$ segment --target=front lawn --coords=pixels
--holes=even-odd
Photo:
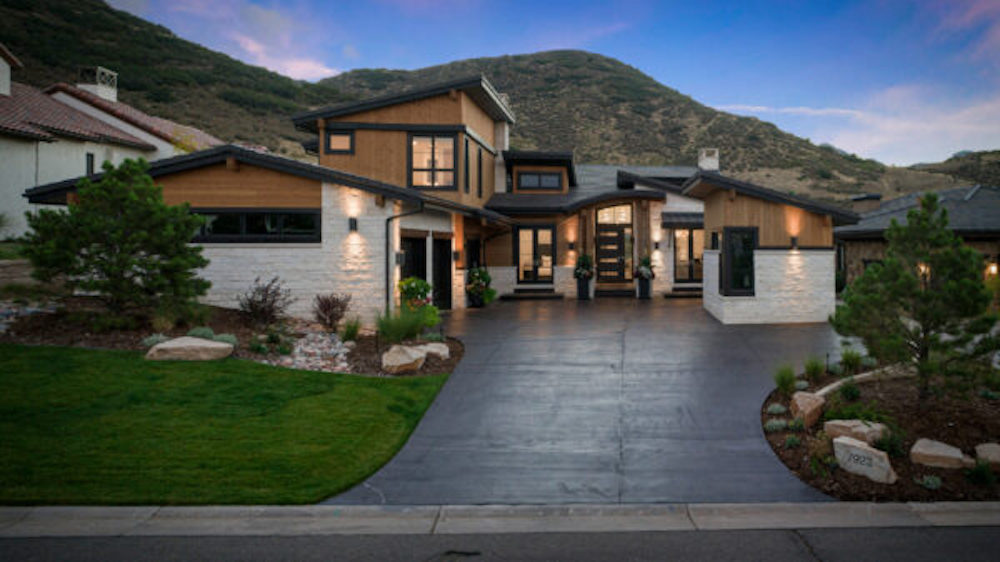
[[[24,346],[0,344],[0,504],[279,504],[315,502],[351,487],[378,469],[401,447],[446,380],[446,375],[404,378],[371,378],[285,369],[234,359],[208,363],[147,362],[136,352]]]

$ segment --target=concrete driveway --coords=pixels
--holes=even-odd
[[[326,502],[345,504],[462,504],[822,501],[828,498],[802,483],[776,459],[765,440],[759,422],[759,405],[773,386],[771,375],[779,362],[801,363],[810,354],[835,356],[840,340],[827,324],[723,326],[702,309],[700,300],[664,300],[605,299],[594,301],[501,302],[483,310],[458,311],[447,320],[449,333],[465,341],[466,356],[397,457],[362,484]]]

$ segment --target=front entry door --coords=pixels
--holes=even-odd
[[[434,282],[432,288],[432,294],[433,304],[441,310],[447,310],[451,308],[452,294],[452,260],[451,239],[433,239],[433,264]]]
[[[597,281],[602,282],[622,282],[626,280],[625,261],[625,253],[626,227],[622,225],[597,225],[597,249],[596,253],[597,263]]]
[[[704,229],[674,229],[674,259],[675,281],[680,282],[702,282],[703,267]]]
[[[550,226],[523,226],[518,228],[516,253],[518,257],[518,283],[552,283],[554,278],[554,228]]]

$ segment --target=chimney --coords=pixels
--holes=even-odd
[[[875,193],[868,193],[855,196],[851,198],[852,204],[852,210],[857,213],[865,213],[879,209],[882,196],[883,195]]]
[[[23,64],[0,42],[0,96],[11,96],[11,71],[23,68]]]
[[[703,148],[699,150],[698,163],[698,168],[703,171],[719,172],[719,150],[716,148]]]
[[[103,67],[98,66],[81,68],[79,74],[79,82],[76,87],[94,94],[105,100],[113,102],[117,102],[117,73]]]

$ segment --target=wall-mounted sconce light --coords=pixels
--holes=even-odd
[[[654,248],[655,250],[659,250],[660,248],[660,241],[654,241]]]
[[[993,263],[989,265],[988,270],[988,274],[991,275],[997,275],[998,273],[998,265],[997,263]]]
[[[568,249],[572,251],[573,250],[575,250],[575,242],[571,241],[568,244]]]
[[[791,247],[794,249],[798,249],[798,236],[792,236],[791,239]]]
[[[461,252],[458,250],[454,250],[452,253],[452,257],[453,261],[459,261],[461,256]]]
[[[357,232],[358,228],[358,223],[357,218],[353,217],[352,217],[350,218],[349,219],[349,228],[350,232]]]
[[[405,261],[405,253],[403,252],[396,252],[395,255],[395,265],[400,266],[404,265]]]

